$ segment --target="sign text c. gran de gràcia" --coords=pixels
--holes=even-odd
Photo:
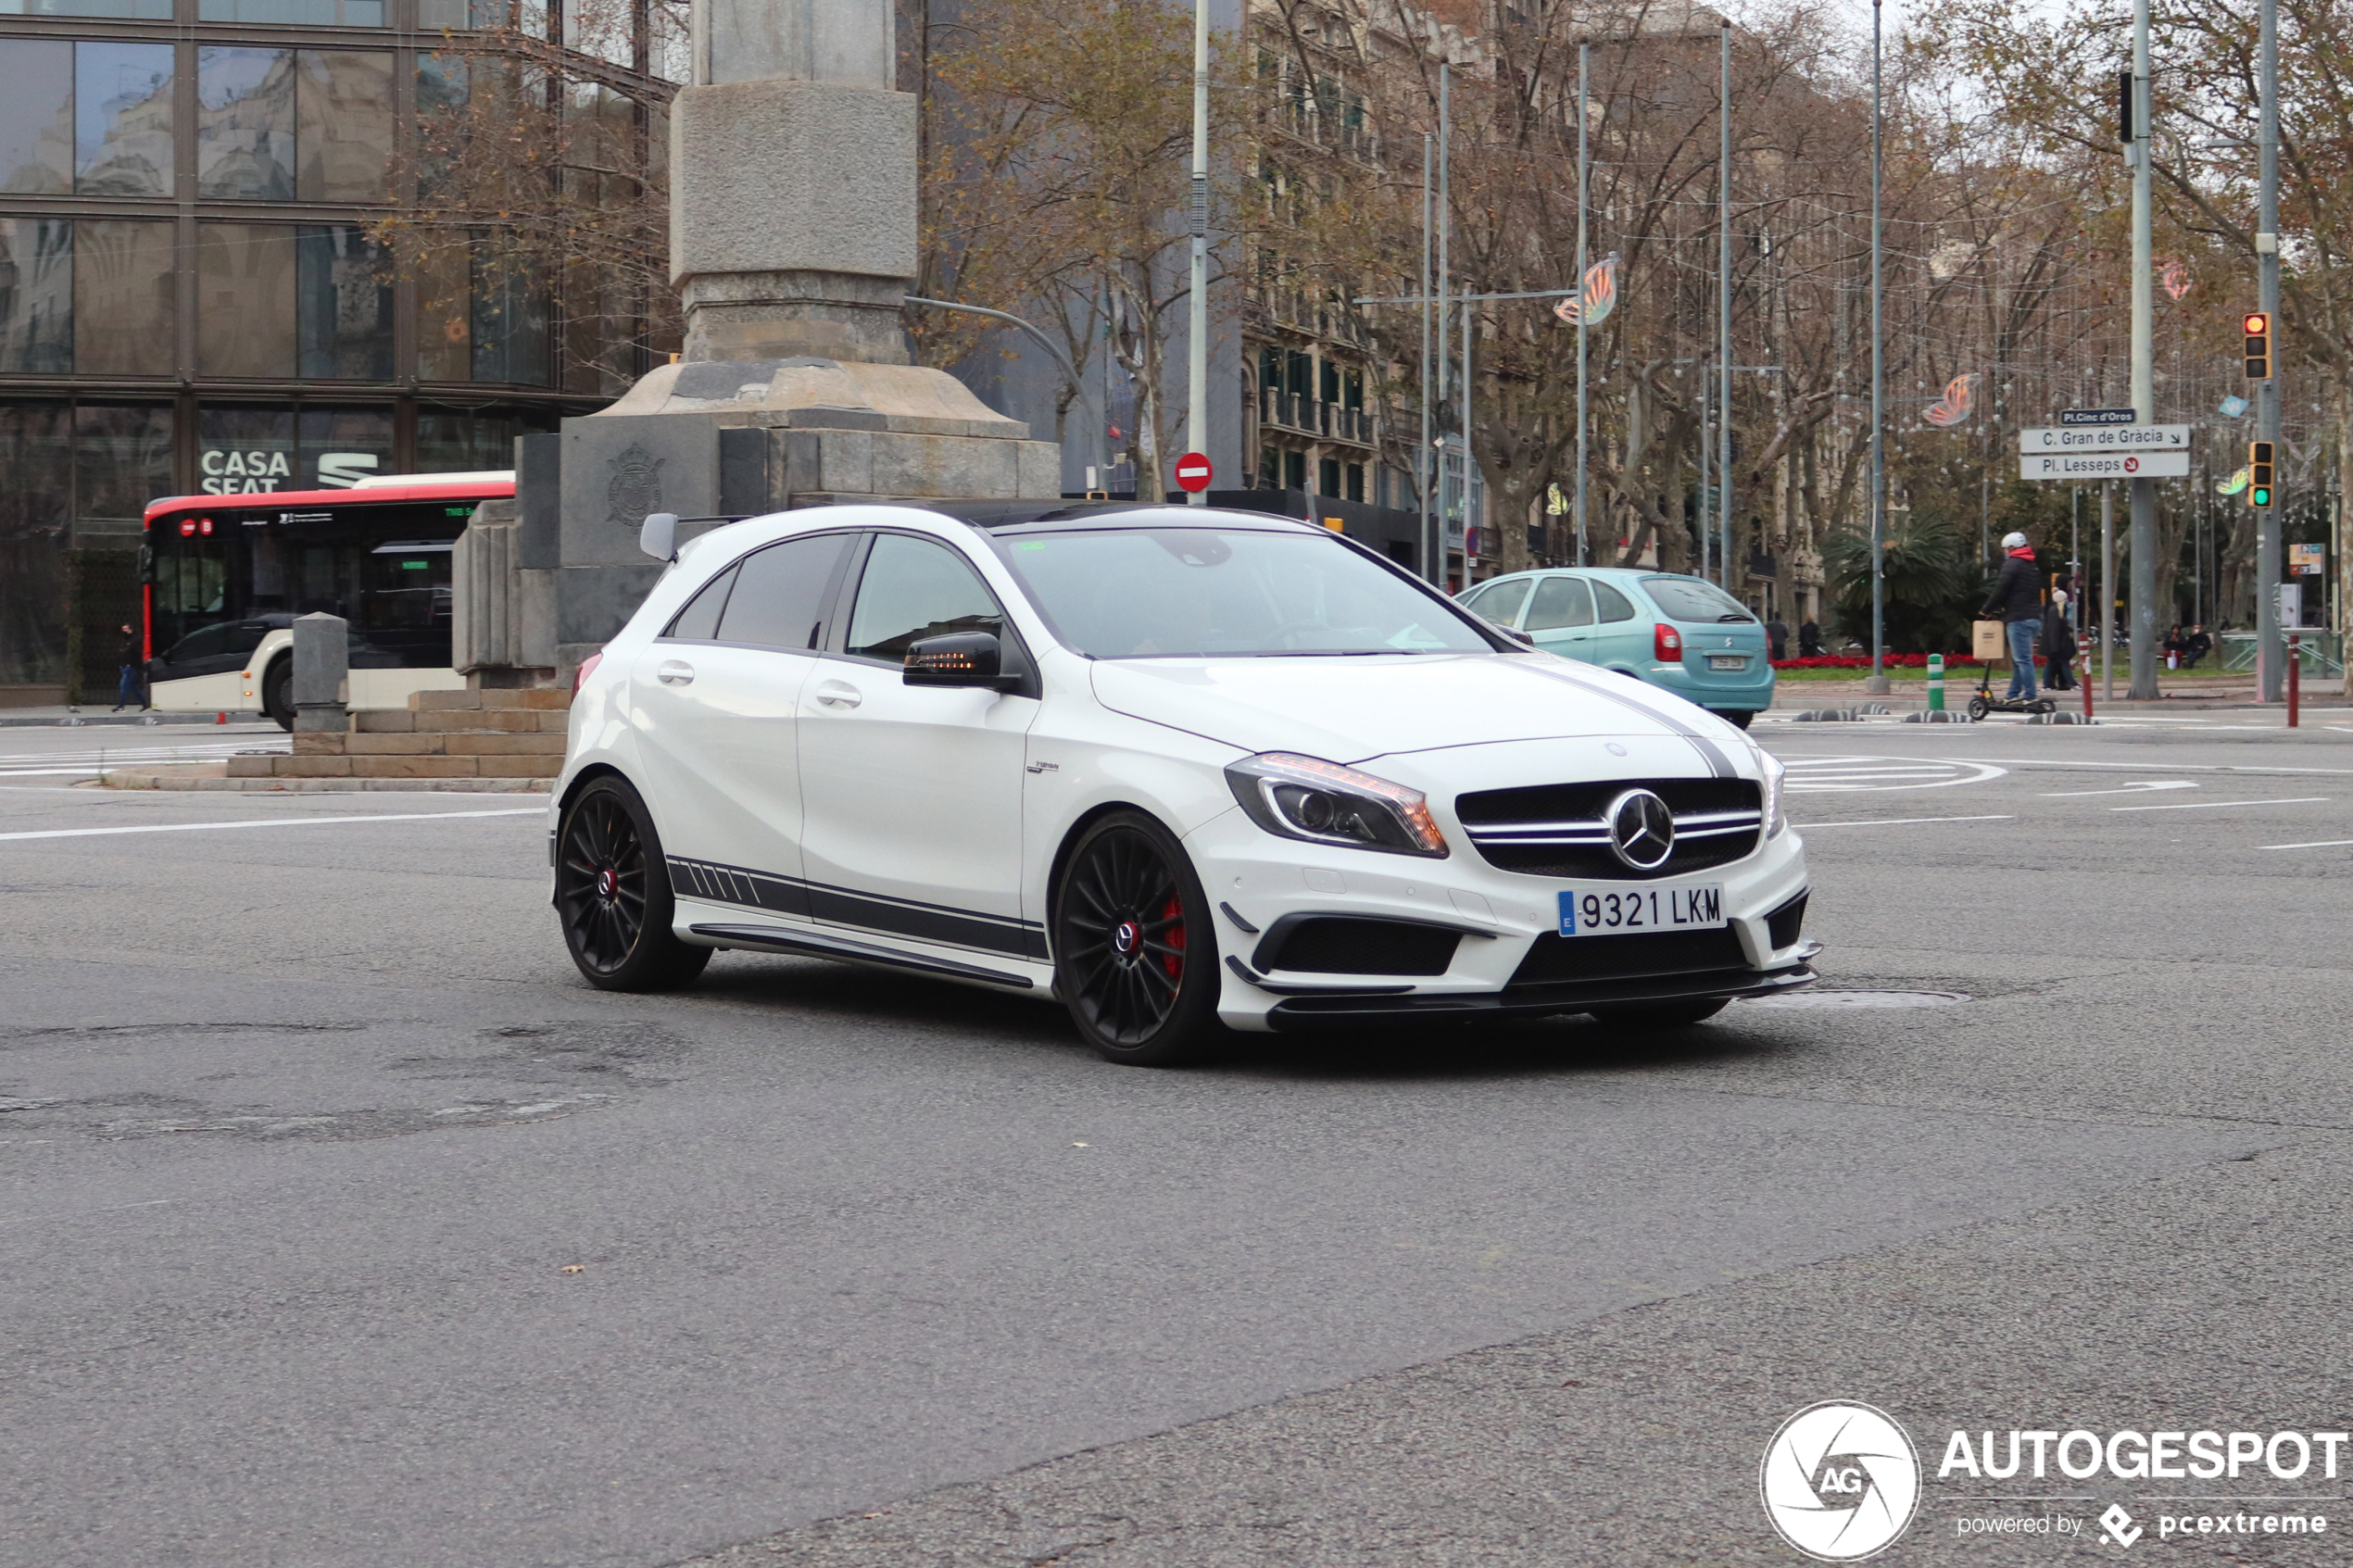
[[[2126,453],[2188,452],[2191,427],[2185,424],[2118,425],[2114,426],[2032,428],[2020,431],[2020,456],[2062,453]]]

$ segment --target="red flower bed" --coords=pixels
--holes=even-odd
[[[1872,662],[1869,656],[1821,656],[1772,661],[1775,670],[1869,670]],[[1894,668],[1925,668],[1931,656],[1916,653],[1890,653],[1884,656],[1883,665]],[[1947,671],[1964,668],[1978,669],[1983,662],[1971,656],[1950,654],[1944,657]],[[2040,655],[2033,661],[2039,666],[2045,662]]]

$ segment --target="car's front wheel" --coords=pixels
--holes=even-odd
[[[682,942],[672,933],[674,901],[658,836],[648,809],[635,789],[616,775],[597,777],[580,792],[563,816],[558,836],[556,903],[568,949],[584,977],[598,988],[619,991],[660,991],[681,987],[698,977],[711,960],[711,948]]]
[[[1750,728],[1755,715],[1754,710],[1719,710],[1717,716],[1743,731]]]
[[[1057,986],[1081,1035],[1109,1060],[1135,1065],[1171,1066],[1202,1056],[1223,1034],[1215,1014],[1220,985],[1207,899],[1182,847],[1162,824],[1141,812],[1122,811],[1093,822],[1074,847],[1056,893],[1052,935]]]

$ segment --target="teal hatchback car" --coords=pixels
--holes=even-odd
[[[1680,695],[1745,729],[1755,712],[1770,706],[1776,684],[1765,628],[1749,610],[1722,590],[1700,578],[1636,570],[1584,568],[1539,570],[1491,579],[1463,595],[1463,604],[1493,623],[1523,633],[1546,651],[1611,669]]]

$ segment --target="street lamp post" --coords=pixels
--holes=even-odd
[[[1886,695],[1891,689],[1884,667],[1884,613],[1883,573],[1885,480],[1882,444],[1884,391],[1882,319],[1881,113],[1882,109],[1881,43],[1881,0],[1873,0],[1872,56],[1871,216],[1871,408],[1869,501],[1872,639],[1872,666],[1864,689],[1870,695]]]
[[[1731,511],[1732,371],[1735,364],[1731,323],[1731,179],[1730,89],[1731,22],[1728,17],[1720,19],[1719,160],[1719,410],[1718,422],[1718,583],[1730,594],[1735,580],[1731,554]]]
[[[2152,193],[2149,56],[2150,0],[2134,0],[2131,93],[2133,174],[2132,212],[2131,339],[2131,392],[2137,422],[2155,423],[2153,350],[2153,295],[2151,221]],[[2156,586],[2156,481],[2139,475],[2130,480],[2129,595],[2132,627],[2130,696],[2137,701],[2158,698]]]
[[[2258,440],[2279,442],[2282,401],[2279,370],[2278,61],[2276,0],[2260,0],[2259,16],[2260,87],[2259,232],[2257,238],[2259,309],[2267,314],[2274,330],[2272,376],[2256,384]],[[2259,698],[2266,702],[2281,700],[2284,653],[2276,586],[2282,582],[2282,535],[2277,505],[2257,509],[2257,547],[2256,554]]]
[[[1588,418],[1588,313],[1582,290],[1589,263],[1588,226],[1590,163],[1588,91],[1591,44],[1580,40],[1579,46],[1578,106],[1579,146],[1577,250],[1575,282],[1579,291],[1577,328],[1577,416],[1574,516],[1577,544],[1576,565],[1587,565]]]
[[[1209,188],[1207,106],[1208,87],[1208,0],[1196,0],[1193,94],[1193,149],[1189,210],[1190,244],[1190,320],[1189,363],[1188,451],[1207,453],[1208,345],[1209,315],[1206,293]],[[1193,505],[1206,506],[1210,497],[1204,489],[1190,491],[1187,499]]]

